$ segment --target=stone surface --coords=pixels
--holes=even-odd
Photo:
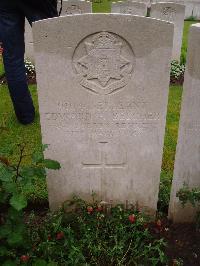
[[[130,0],[128,1],[123,1],[113,2],[111,6],[111,13],[120,13],[136,15],[142,16],[146,16],[147,14],[147,4],[145,3],[130,1]]]
[[[184,22],[185,6],[183,5],[178,4],[174,3],[156,3],[151,5],[151,13],[150,11],[151,17],[153,17],[159,19],[168,21],[174,23],[174,37],[173,44],[172,59],[180,61],[180,59],[182,42],[182,38],[183,32]]]
[[[190,18],[192,16],[194,16],[198,19],[200,19],[200,0],[169,0],[171,1],[167,0],[153,0],[152,2],[156,3],[157,2],[173,2],[179,4],[185,5],[185,19]]]
[[[61,16],[66,15],[77,14],[88,13],[92,13],[92,3],[90,1],[80,0],[64,0],[63,3],[62,9]],[[59,4],[58,6],[58,11],[59,9]]]
[[[34,62],[34,55],[33,42],[32,29],[30,25],[26,19],[25,21],[25,58],[29,59],[30,61]]]
[[[200,187],[200,89],[200,67],[199,69],[200,61],[200,24],[195,24],[190,29],[187,62],[184,85],[182,100],[182,104],[179,128],[179,134],[175,162],[174,174],[169,211],[169,217],[175,221],[173,222],[191,222],[195,216],[195,209],[188,204],[186,208],[183,208],[175,194],[183,185],[185,183],[191,188],[196,187]]]
[[[173,40],[173,24],[149,18],[122,14],[85,14],[81,15],[70,15],[34,23],[34,37],[40,114],[43,143],[50,144],[45,156],[59,161],[63,168],[58,171],[48,172],[48,188],[50,205],[51,209],[56,209],[64,201],[70,198],[74,193],[86,199],[90,199],[91,193],[96,192],[98,199],[107,201],[137,203],[151,213],[155,213],[157,203],[165,126],[169,81],[170,59]],[[160,38],[155,38],[156,34]]]

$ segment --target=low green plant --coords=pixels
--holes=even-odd
[[[17,265],[12,263],[12,258],[15,262],[19,251],[19,250],[28,248],[31,244],[28,235],[27,227],[24,222],[23,211],[27,205],[27,199],[25,195],[29,188],[35,176],[39,178],[45,178],[45,168],[52,169],[59,169],[61,165],[57,162],[49,159],[44,159],[42,151],[48,146],[43,146],[40,152],[33,153],[32,157],[32,161],[30,165],[23,166],[23,159],[29,154],[25,154],[25,144],[17,144],[10,149],[0,151],[0,207],[1,211],[0,218],[0,265]],[[18,152],[19,156],[18,161],[16,164],[11,163],[8,158],[11,153]]]
[[[173,60],[171,63],[171,68],[170,75],[171,77],[176,79],[177,80],[182,76],[184,75],[185,70],[185,66],[184,64],[180,64],[177,60]]]
[[[191,15],[191,16],[186,19],[186,21],[198,21],[196,16]]]
[[[192,204],[193,207],[200,207],[200,187],[190,188],[185,184],[184,184],[183,188],[182,188],[178,191],[176,195],[179,199],[184,207],[186,203],[188,203]],[[200,226],[200,211],[198,211],[196,217],[196,222],[198,229]]]
[[[56,265],[105,265],[165,265],[166,261],[166,257],[164,253],[165,242],[161,239],[155,238],[151,232],[148,226],[149,219],[145,215],[135,208],[127,209],[120,205],[114,207],[110,206],[106,208],[105,202],[99,202],[95,201],[88,203],[74,196],[74,199],[65,203],[62,210],[57,213],[49,214],[44,223],[33,233],[31,237],[34,249],[27,253],[30,265],[34,265],[38,260],[43,261],[43,265],[50,265],[47,263],[53,263]]]

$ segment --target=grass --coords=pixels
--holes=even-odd
[[[4,74],[5,70],[4,72],[4,66],[2,62],[2,59],[0,57],[0,77]]]
[[[35,122],[31,125],[27,126],[20,125],[17,121],[14,113],[9,95],[8,90],[6,85],[0,85],[0,126],[4,126],[9,129],[6,131],[0,131],[0,149],[8,148],[13,145],[13,143],[21,142],[26,143],[26,150],[27,154],[31,154],[34,149],[40,149],[41,145],[41,135],[39,118],[36,86],[30,86],[30,90],[37,110]],[[162,195],[160,196],[161,204],[164,204],[169,197],[170,184],[173,174],[174,161],[178,130],[179,115],[181,102],[182,88],[181,86],[171,86],[169,92],[169,97],[166,129],[162,167],[161,178],[161,191]],[[47,194],[46,183],[37,179],[29,196],[30,200],[43,199],[47,198]],[[103,0],[102,4],[93,4],[93,10],[96,12],[110,12],[110,2]],[[184,29],[182,53],[186,53],[188,32],[189,26],[195,21],[186,21]],[[9,159],[16,163],[18,155],[16,152],[15,154],[11,155]],[[25,164],[29,164],[30,158],[28,155],[23,162]],[[3,66],[0,60],[0,75],[3,71]]]

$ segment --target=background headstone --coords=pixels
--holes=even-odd
[[[152,18],[155,18],[168,21],[174,23],[174,37],[173,44],[172,59],[180,61],[181,49],[182,43],[182,39],[184,23],[185,6],[183,5],[178,4],[174,3],[156,3],[151,5],[151,11],[150,13]]]
[[[173,2],[179,4],[185,5],[185,19],[187,19],[193,16],[198,19],[200,19],[200,1],[198,0],[154,0],[152,1],[153,3],[160,2]]]
[[[187,62],[182,100],[182,104],[179,128],[179,134],[177,147],[175,161],[174,175],[170,202],[169,217],[175,222],[190,222],[194,219],[196,210],[188,204],[184,209],[175,194],[183,187],[184,183],[191,188],[196,187],[200,187],[200,66],[200,24],[194,24],[190,29]]]
[[[29,59],[32,62],[34,62],[34,57],[33,40],[32,29],[28,21],[26,19],[25,21],[25,58]]]
[[[92,13],[92,3],[90,1],[80,0],[64,0],[63,2],[61,16],[66,15],[77,14],[88,13]],[[58,11],[59,9],[59,4],[58,6]]]
[[[120,13],[136,15],[142,16],[146,16],[147,14],[147,4],[138,2],[134,2],[129,0],[130,1],[125,1],[113,2],[111,8],[111,13]]]
[[[91,198],[91,193],[96,191],[98,199],[107,201],[136,203],[145,208],[149,213],[154,214],[157,208],[157,204],[162,156],[163,144],[168,96],[170,60],[173,38],[173,24],[149,18],[122,14],[85,14],[81,15],[67,16],[37,22],[33,25],[40,114],[43,143],[50,144],[45,156],[60,161],[62,168],[58,171],[48,172],[48,188],[50,205],[51,209],[56,209],[64,201],[70,198],[74,193],[87,200]],[[160,38],[155,38],[156,34]]]

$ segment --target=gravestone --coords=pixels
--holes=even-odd
[[[29,59],[32,62],[34,62],[34,55],[33,42],[32,29],[28,21],[26,19],[25,21],[25,58]]]
[[[187,19],[193,16],[197,18],[198,19],[200,19],[200,1],[198,0],[155,0],[151,1],[154,3],[159,2],[171,2],[179,4],[185,5],[185,19]]]
[[[174,23],[174,37],[173,44],[172,59],[180,61],[181,49],[182,43],[182,39],[184,23],[185,6],[183,5],[178,4],[174,3],[156,3],[151,5],[151,17],[159,19],[168,21]]]
[[[95,192],[99,200],[116,203],[123,203],[127,201],[131,204],[136,202],[150,213],[154,214],[156,210],[159,186],[168,93],[170,62],[173,38],[173,24],[148,18],[123,14],[85,14],[81,15],[67,16],[37,22],[33,25],[40,114],[43,142],[50,145],[44,156],[60,161],[62,168],[58,171],[48,172],[48,189],[51,210],[59,207],[61,203],[76,194],[87,200],[91,198],[91,193]],[[156,34],[160,38],[155,38]]]
[[[80,14],[85,13],[92,13],[92,3],[90,1],[80,0],[64,0],[62,5],[62,9],[61,16],[66,15]],[[59,6],[58,9],[59,11]]]
[[[191,188],[196,187],[200,187],[200,89],[200,67],[199,69],[200,61],[200,24],[196,24],[190,27],[187,61],[183,93],[181,113],[179,127],[179,134],[177,147],[175,161],[174,175],[170,202],[169,217],[175,221],[173,222],[190,222],[194,220],[196,211],[189,203],[184,209],[175,194],[183,187],[184,183]]]
[[[136,15],[142,16],[146,16],[147,12],[147,4],[143,3],[135,2],[131,1],[127,1],[121,2],[123,1],[119,1],[117,2],[113,2],[111,8],[111,13],[120,13]]]

